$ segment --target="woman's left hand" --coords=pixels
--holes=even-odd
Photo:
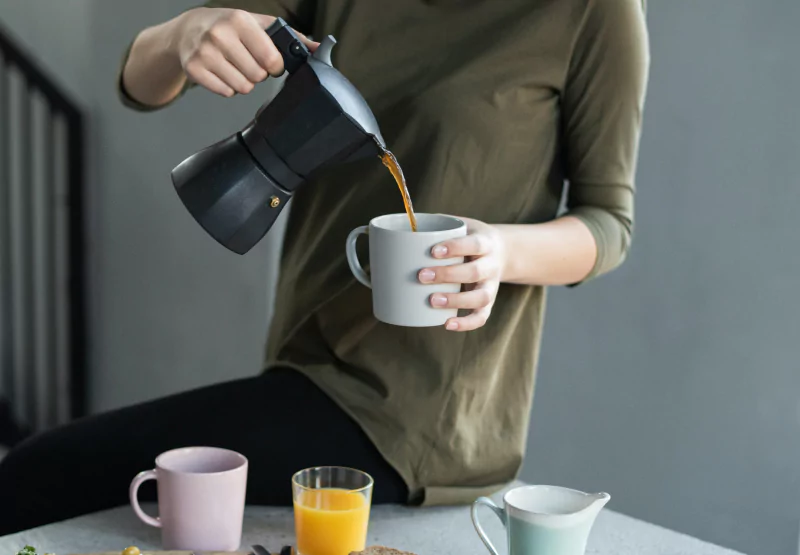
[[[419,272],[418,277],[421,283],[429,284],[442,283],[455,283],[462,284],[462,291],[458,293],[433,293],[430,298],[431,306],[438,308],[470,309],[470,313],[464,316],[451,318],[446,322],[445,329],[453,331],[469,331],[482,327],[488,320],[497,294],[505,261],[505,251],[501,234],[493,226],[477,220],[462,218],[467,224],[469,233],[465,237],[450,239],[434,246],[431,252],[433,257],[441,259],[460,257],[466,257],[463,264],[425,268]]]

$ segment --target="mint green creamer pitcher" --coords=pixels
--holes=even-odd
[[[502,508],[484,496],[474,501],[471,512],[472,520],[479,536],[492,555],[500,555],[480,525],[477,513],[479,507],[484,504],[497,515],[506,529],[508,537],[509,555],[584,555],[588,538],[596,517],[611,497],[606,493],[590,494],[571,489],[554,486],[533,485],[514,488],[504,495]]]

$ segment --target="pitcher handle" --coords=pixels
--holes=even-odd
[[[361,283],[367,287],[371,288],[371,282],[370,277],[361,265],[357,255],[356,244],[358,237],[362,234],[368,235],[369,226],[361,226],[350,232],[346,242],[346,255],[349,266],[355,278]]]
[[[471,511],[471,518],[474,526],[480,538],[489,551],[493,555],[500,555],[489,539],[479,522],[477,511],[479,506],[483,505],[491,509],[501,521],[504,527],[507,526],[507,523],[505,511],[499,507],[490,499],[486,497],[480,497],[472,504]]]

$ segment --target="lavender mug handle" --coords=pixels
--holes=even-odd
[[[157,480],[157,472],[154,470],[148,470],[139,473],[132,481],[129,490],[130,503],[136,515],[145,523],[151,526],[160,528],[162,525],[159,518],[155,518],[148,515],[141,509],[138,500],[138,491],[141,484],[149,479]]]

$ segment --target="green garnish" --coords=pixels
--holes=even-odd
[[[37,555],[36,547],[30,546],[29,545],[24,547],[24,548],[17,552],[17,555]],[[45,553],[42,555],[53,555],[55,554]]]

